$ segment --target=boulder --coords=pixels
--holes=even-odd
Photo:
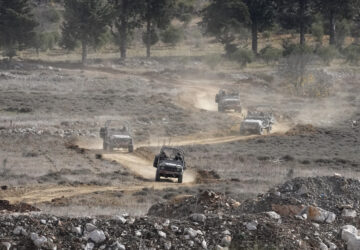
[[[195,214],[191,214],[190,217],[191,220],[197,222],[205,222],[206,218],[207,217],[203,214],[193,213]]]
[[[103,231],[101,230],[96,230],[98,229],[94,230],[88,235],[88,238],[92,240],[95,243],[101,243],[105,241],[106,239],[106,237]]]
[[[360,237],[359,237],[357,228],[351,225],[347,225],[343,227],[342,226],[341,237],[347,244],[347,250],[356,250],[360,249]]]
[[[357,212],[355,210],[347,209],[343,209],[342,212],[341,216],[343,217],[354,218],[357,216]]]

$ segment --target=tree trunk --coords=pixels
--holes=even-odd
[[[87,43],[84,41],[82,41],[82,64],[85,65],[86,65],[87,57],[88,50],[87,47]]]
[[[126,58],[127,54],[127,22],[124,20],[123,20],[121,25],[120,32],[120,50],[121,58],[124,59]]]
[[[329,31],[330,37],[330,45],[335,45],[336,43],[335,37],[336,33],[336,27],[335,18],[333,13],[330,13],[330,33]]]
[[[255,18],[252,22],[252,49],[255,55],[257,55],[258,49],[258,28],[257,21]]]
[[[127,36],[128,24],[127,19],[128,13],[128,2],[127,0],[123,0],[122,3],[122,8],[121,21],[119,33],[120,33],[120,50],[121,58],[124,59],[126,58],[127,46]]]
[[[150,58],[151,54],[150,50],[151,48],[151,22],[148,18],[147,23],[147,30],[146,45],[147,58]]]
[[[300,2],[300,45],[305,45],[305,31],[306,33],[305,24],[305,12],[306,4],[305,0],[299,0]]]

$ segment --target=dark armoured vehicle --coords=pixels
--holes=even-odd
[[[263,135],[265,131],[268,133],[270,133],[272,129],[272,125],[275,123],[275,119],[271,113],[257,112],[249,112],[245,119],[242,122],[240,126],[240,134],[256,134]]]
[[[178,179],[178,183],[182,183],[183,179],[183,173],[186,168],[186,165],[183,151],[179,149],[175,148],[167,147],[162,147],[159,154],[155,156],[153,166],[158,169],[156,171],[155,181],[160,181],[160,177],[172,178],[176,178]]]
[[[114,126],[114,121],[106,121],[105,126],[100,129],[100,136],[103,140],[103,148],[104,150],[125,149],[123,148],[128,149],[129,152],[133,152],[134,147],[133,146],[133,140],[131,135],[131,131],[129,125],[126,123],[122,125],[118,126]]]
[[[241,107],[240,98],[238,93],[227,93],[226,91],[222,90],[220,90],[218,94],[217,94],[215,98],[215,102],[218,103],[218,111],[220,112],[224,112],[229,110],[233,110],[236,112],[240,112],[241,114],[242,109]]]

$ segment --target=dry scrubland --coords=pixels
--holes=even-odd
[[[307,73],[314,79],[304,87],[316,89],[324,86],[318,83],[326,80],[327,95],[322,97],[311,97],[295,95],[289,90],[289,79],[285,78],[277,66],[270,66],[254,63],[243,69],[225,60],[213,69],[209,66],[207,57],[202,55],[189,57],[185,55],[157,56],[148,60],[137,57],[131,57],[125,61],[115,59],[115,53],[99,57],[84,67],[63,56],[42,56],[42,60],[18,59],[9,66],[3,63],[0,75],[0,173],[0,198],[8,200],[12,203],[27,202],[52,215],[77,217],[82,216],[129,214],[133,216],[145,215],[153,204],[200,193],[209,189],[241,202],[295,177],[309,177],[331,175],[338,173],[346,177],[359,178],[359,129],[360,111],[359,85],[360,75],[356,67],[344,66],[336,63],[326,68],[315,61]],[[179,146],[185,151],[189,168],[186,172],[186,182],[181,185],[170,181],[154,182],[155,170],[151,165],[154,155],[163,144]],[[100,128],[107,119],[127,120],[132,125],[136,150],[132,155],[121,151],[110,155],[102,151],[102,143],[98,135]],[[277,121],[272,134],[264,136],[239,136],[239,125],[247,111],[255,109],[272,110]],[[220,88],[237,90],[240,94],[244,110],[242,114],[230,113],[218,113],[214,98]]]

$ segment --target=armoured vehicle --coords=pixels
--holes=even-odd
[[[105,126],[100,129],[100,136],[103,140],[103,149],[106,150],[122,149],[123,148],[128,149],[129,152],[133,152],[133,140],[131,135],[131,131],[129,126],[127,122],[119,126],[114,126],[114,121],[109,120],[105,122]]]
[[[155,156],[153,164],[154,167],[157,168],[156,172],[155,181],[160,181],[160,177],[173,178],[178,178],[178,183],[182,183],[183,179],[183,173],[186,168],[186,165],[183,151],[177,148],[167,147],[163,146],[161,149],[159,154]]]
[[[245,119],[242,122],[240,126],[240,134],[257,134],[261,135],[265,132],[270,133],[272,129],[272,125],[273,125],[275,121],[273,116],[271,113],[257,112],[249,112]]]
[[[226,91],[222,90],[221,89],[217,95],[216,93],[215,102],[218,103],[218,111],[220,112],[224,112],[229,110],[233,110],[236,112],[241,112],[242,110],[240,102],[240,98],[238,93],[227,93]]]

